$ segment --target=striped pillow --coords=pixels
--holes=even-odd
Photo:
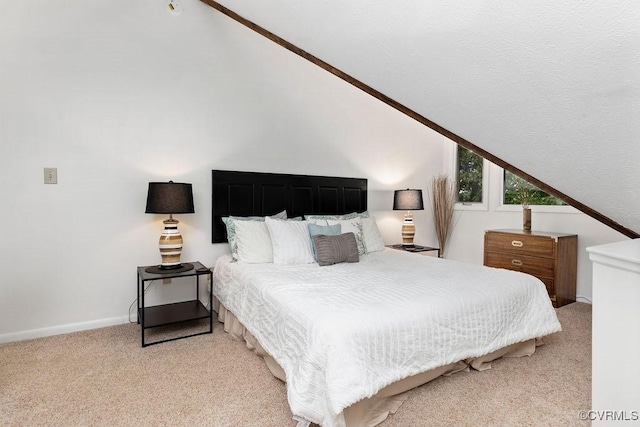
[[[326,266],[344,262],[354,263],[359,261],[359,253],[354,233],[350,232],[335,236],[320,235],[312,236],[316,247],[318,264],[321,266]]]

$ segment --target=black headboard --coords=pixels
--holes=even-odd
[[[286,210],[289,217],[301,216],[307,214],[343,214],[356,211],[360,212],[367,209],[367,179],[266,173],[212,170],[212,243],[227,242],[226,229],[221,218],[227,216],[267,216]]]

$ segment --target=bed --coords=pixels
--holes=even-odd
[[[373,224],[366,210],[366,180],[359,179],[213,171],[213,223],[223,223],[213,233],[213,242],[232,238],[232,253],[216,259],[213,283],[214,307],[226,331],[247,342],[247,346],[263,357],[272,374],[287,383],[287,395],[294,419],[302,426],[312,423],[328,426],[372,426],[381,422],[402,404],[408,390],[442,375],[469,369],[485,369],[496,357],[532,355],[541,337],[561,330],[543,283],[526,274],[412,254],[375,245],[367,233],[363,233],[358,262],[342,262],[322,267],[318,262],[279,262],[278,243],[283,241],[277,227],[301,231],[307,222],[340,222],[343,229],[350,224]],[[269,244],[255,239],[256,229],[272,232],[273,262],[245,262],[247,258],[238,259],[243,240],[251,236],[250,255],[259,246]],[[244,218],[255,216],[255,220],[238,220],[231,237],[222,219],[234,216]],[[307,221],[265,217],[280,213],[309,217]],[[250,207],[234,208],[234,202],[246,204],[248,199]],[[287,248],[297,246],[285,240]]]

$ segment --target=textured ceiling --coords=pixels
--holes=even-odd
[[[632,0],[599,2],[569,1],[510,1],[448,2],[428,0],[367,0],[301,2],[297,0],[272,0],[265,2],[250,0],[220,0],[221,4],[361,81],[486,151],[609,218],[632,232],[640,233],[640,30],[640,3]]]

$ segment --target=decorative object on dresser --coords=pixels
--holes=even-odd
[[[438,251],[438,256],[444,256],[446,245],[452,229],[452,221],[456,200],[457,184],[446,175],[440,175],[432,179],[432,204],[434,216],[436,232],[440,248]]]
[[[173,214],[194,213],[194,206],[192,190],[192,185],[187,183],[176,183],[171,181],[167,182],[153,182],[149,183],[146,208],[145,213],[164,214],[169,214],[169,219],[164,220],[164,229],[159,241],[159,248],[162,260],[159,268],[162,270],[169,270],[183,268],[180,260],[183,244],[182,237],[178,229],[178,220],[173,219]]]
[[[540,279],[545,285],[555,308],[574,302],[576,298],[577,254],[577,235],[548,232],[529,232],[517,230],[503,229],[505,230],[489,230],[485,232],[484,243],[484,265],[528,273]]]
[[[418,189],[407,189],[405,190],[396,190],[394,193],[394,197],[393,210],[402,210],[406,211],[402,228],[402,244],[408,246],[412,246],[415,234],[415,226],[413,222],[413,217],[411,211],[424,209],[422,193],[422,190]]]
[[[532,212],[530,206],[536,187],[531,184],[527,181],[521,177],[515,176],[514,179],[514,189],[518,199],[523,209],[523,231],[527,232],[531,232],[531,214]]]
[[[523,206],[523,231],[527,232],[531,232],[531,208]]]

